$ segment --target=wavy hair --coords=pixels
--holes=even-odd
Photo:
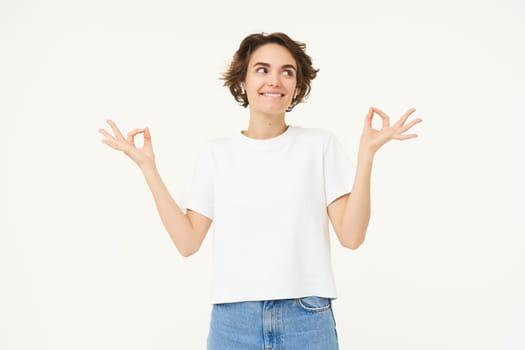
[[[278,44],[286,48],[294,58],[298,67],[296,77],[296,85],[298,92],[292,100],[290,105],[287,110],[289,112],[298,104],[307,99],[311,89],[311,82],[316,76],[319,69],[315,69],[312,64],[312,59],[305,51],[306,45],[301,42],[295,41],[285,34],[280,32],[270,33],[257,33],[249,35],[243,39],[238,49],[235,53],[227,71],[223,73],[221,79],[225,81],[224,86],[228,87],[235,100],[244,107],[248,107],[249,103],[246,94],[241,87],[241,82],[245,81],[249,61],[252,53],[258,48],[266,44],[273,43]]]

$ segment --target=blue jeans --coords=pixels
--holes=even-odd
[[[213,304],[211,315],[210,329],[207,340],[207,350],[213,350],[315,350],[338,350],[338,341],[335,320],[333,315],[331,299],[314,296],[291,299]]]

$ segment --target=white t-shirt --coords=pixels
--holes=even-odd
[[[213,240],[212,303],[296,298],[313,295],[331,298],[337,298],[331,262],[329,227],[327,206],[338,197],[351,192],[354,174],[354,167],[338,141],[331,132],[319,129],[290,126],[283,134],[273,138],[261,140],[250,138],[240,133],[206,142],[203,146],[197,162],[194,175],[181,203],[181,207],[193,210],[212,219]]]

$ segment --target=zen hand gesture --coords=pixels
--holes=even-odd
[[[101,129],[97,130],[107,138],[100,141],[117,150],[122,151],[128,156],[142,169],[148,166],[154,166],[155,160],[151,142],[151,136],[148,128],[136,129],[128,133],[127,138],[124,137],[116,125],[112,120],[106,120],[114,132],[114,136],[105,130]],[[139,134],[144,134],[144,145],[138,149],[134,143],[134,137]]]
[[[360,148],[361,150],[370,152],[373,154],[386,143],[392,139],[399,140],[405,140],[417,137],[417,134],[404,134],[416,124],[423,120],[419,118],[414,120],[406,124],[408,117],[416,110],[413,108],[409,109],[393,126],[390,126],[389,116],[382,111],[374,107],[371,107],[366,116],[365,123],[361,139]],[[372,121],[375,113],[382,119],[382,126],[381,130],[374,129],[372,126]]]

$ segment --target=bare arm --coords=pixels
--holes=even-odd
[[[107,138],[101,141],[114,149],[124,152],[138,165],[142,172],[154,198],[159,215],[164,226],[181,255],[186,257],[191,255],[198,251],[211,224],[211,220],[203,215],[189,210],[185,214],[173,199],[165,185],[157,169],[151,142],[151,136],[148,128],[142,129],[136,129],[130,132],[125,139],[113,121],[107,120],[114,132],[115,136],[103,129],[98,130]],[[138,149],[134,143],[134,137],[139,133],[144,133],[144,146]]]
[[[146,181],[153,195],[158,212],[164,226],[181,255],[186,257],[191,255],[198,251],[212,222],[209,218],[198,213],[190,210],[185,214],[173,199],[162,180],[156,167],[150,168],[142,169]]]
[[[359,148],[357,167],[353,186],[352,193],[341,197],[330,204],[328,208],[328,214],[341,244],[346,247],[353,249],[358,248],[364,241],[370,217],[371,209],[370,191],[372,166],[375,153],[387,142],[393,139],[404,140],[415,138],[417,134],[403,134],[422,120],[418,118],[405,125],[408,118],[416,109],[409,109],[391,128],[389,124],[389,117],[379,109],[372,107],[367,114]],[[375,112],[383,119],[383,125],[381,130],[372,129],[372,120]]]

